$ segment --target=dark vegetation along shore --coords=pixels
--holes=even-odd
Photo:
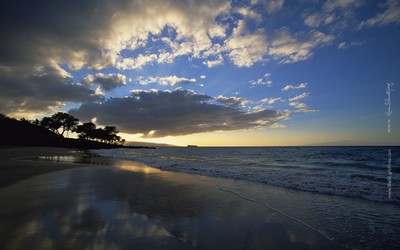
[[[68,114],[59,112],[50,117],[45,117],[41,120],[30,121],[25,119],[17,120],[0,114],[0,147],[9,146],[22,146],[45,147],[59,147],[66,148],[89,149],[133,148],[152,148],[143,146],[124,146],[125,140],[116,134],[119,133],[114,126],[107,126],[104,128],[96,128],[95,124],[89,122],[80,124],[78,119]],[[78,139],[64,137],[65,132],[74,132],[78,134]]]

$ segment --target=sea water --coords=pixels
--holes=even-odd
[[[310,192],[359,198],[376,201],[400,204],[400,147],[394,147],[250,147],[200,147],[196,148],[190,147],[186,148],[180,147],[161,147],[153,150],[143,149],[128,149],[94,150],[94,152],[103,156],[135,160],[163,170],[189,173],[207,176],[244,180]]]
[[[215,177],[212,184],[217,186],[222,191],[229,192],[278,212],[316,231],[343,246],[352,249],[396,249],[400,244],[400,180],[399,147],[187,147],[162,147],[155,149],[127,149],[93,150],[93,152],[104,156],[138,161],[163,170],[196,174],[200,179],[204,176]]]

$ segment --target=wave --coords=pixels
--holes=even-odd
[[[348,153],[344,148],[340,158],[340,149],[336,148],[330,155],[328,149],[323,149],[323,154],[319,154],[321,149],[311,149],[307,148],[294,150],[293,148],[270,149],[260,148],[241,148],[206,149],[166,148],[168,149],[146,150],[131,150],[125,149],[99,150],[93,151],[104,156],[127,159],[142,162],[150,166],[165,170],[199,175],[257,182],[302,191],[359,198],[367,200],[400,204],[400,194],[392,192],[390,199],[388,195],[388,171],[386,165],[375,165],[378,157],[382,158],[382,162],[385,163],[386,151],[371,151],[371,147],[365,150],[357,149],[358,155],[354,152]],[[393,167],[391,174],[392,189],[399,188],[393,184],[399,183],[400,179],[397,167]],[[365,158],[367,154],[371,158]],[[365,157],[363,161],[358,160]]]

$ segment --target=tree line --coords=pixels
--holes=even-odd
[[[87,122],[79,125],[79,119],[67,113],[59,112],[49,117],[44,117],[40,120],[29,121],[34,124],[39,125],[63,137],[65,133],[69,131],[77,133],[79,139],[99,141],[100,142],[112,144],[122,144],[126,141],[116,134],[120,133],[118,132],[115,126],[106,126],[103,128],[96,128],[95,124],[91,122]],[[24,121],[28,121],[24,119],[20,119]]]

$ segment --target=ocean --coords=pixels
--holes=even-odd
[[[92,152],[103,156],[131,160],[144,163],[149,166],[167,171],[182,172],[196,175],[200,179],[204,176],[212,177],[214,184],[222,191],[229,192],[278,212],[320,233],[326,237],[349,249],[395,249],[400,243],[400,147],[186,147],[160,147],[155,149],[122,149],[92,150]]]
[[[304,191],[325,194],[359,198],[367,200],[400,204],[400,147],[394,147],[186,147],[161,147],[153,150],[145,149],[120,149],[94,150],[92,151],[103,156],[125,159],[141,162],[153,167],[169,171],[182,172],[213,177],[217,177],[261,183]]]

